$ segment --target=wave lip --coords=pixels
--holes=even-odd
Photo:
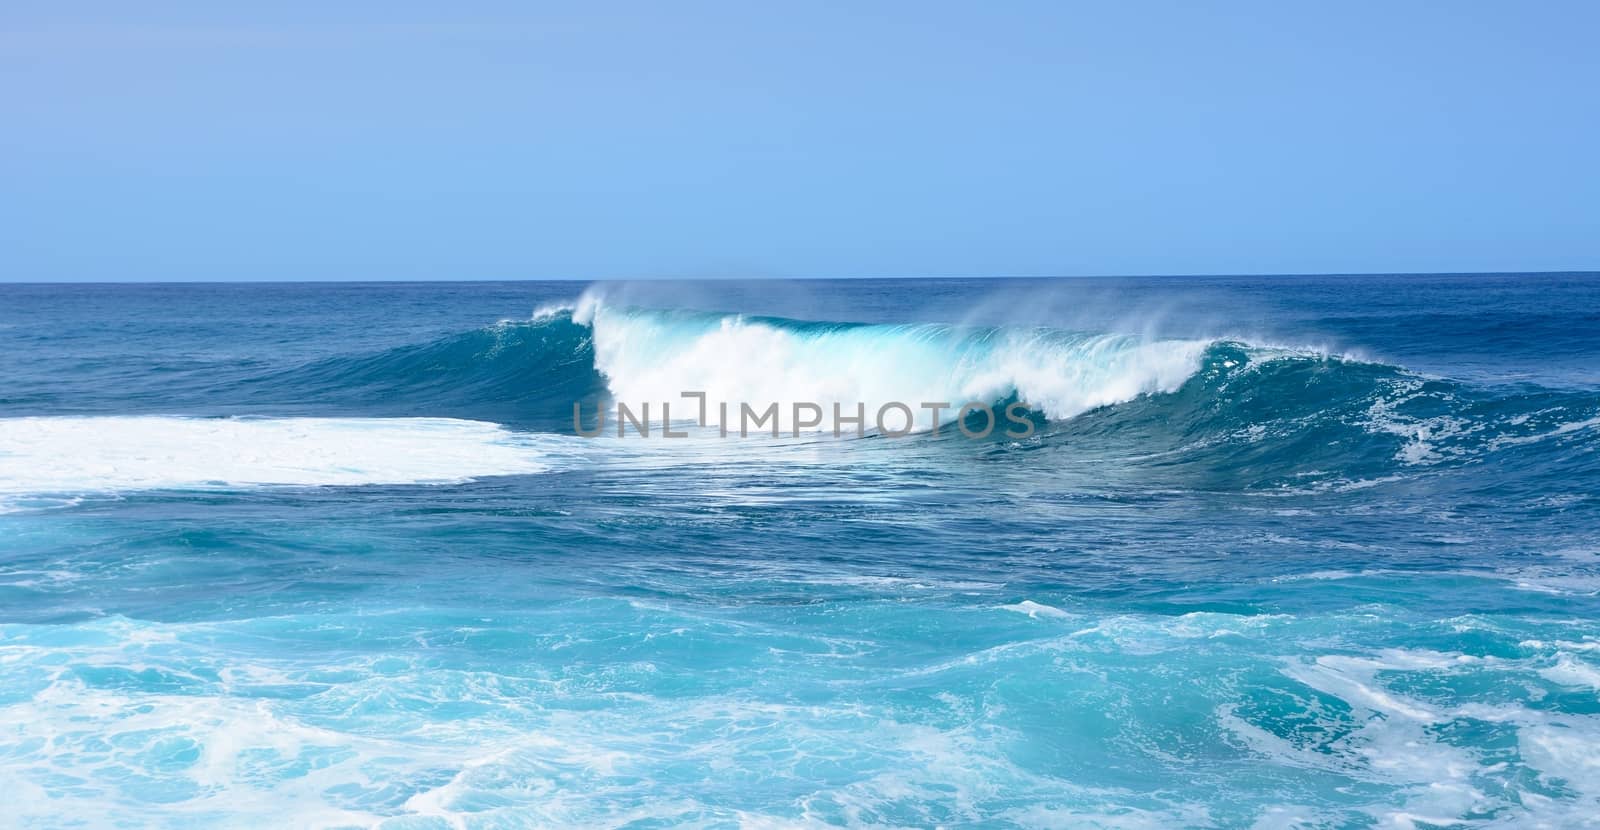
[[[35,496],[97,494],[156,489],[228,489],[267,486],[336,486],[456,483],[480,477],[544,472],[550,468],[553,436],[520,435],[493,423],[442,418],[198,418],[166,416],[0,418],[0,510],[19,507]]]
[[[1175,391],[1199,369],[1210,340],[1155,340],[1129,335],[1081,333],[1041,328],[972,328],[938,324],[873,324],[819,323],[737,315],[619,309],[588,301],[574,311],[574,321],[592,327],[595,368],[603,375],[614,399],[635,408],[645,403],[674,402],[678,418],[694,417],[697,405],[680,397],[685,393],[705,392],[711,422],[718,420],[719,403],[728,403],[730,421],[745,403],[758,410],[777,402],[781,429],[790,430],[794,403],[812,403],[831,415],[833,405],[852,415],[861,403],[870,419],[885,404],[903,403],[915,412],[914,429],[925,430],[935,426],[933,413],[921,405],[942,403],[952,407],[939,417],[948,422],[964,402],[991,404],[1016,399],[1052,419],[1065,419],[1099,407],[1125,402],[1146,394]]]

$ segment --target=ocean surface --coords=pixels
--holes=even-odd
[[[1583,827],[1600,821],[1600,275],[1021,280],[185,285],[0,285],[0,827],[232,828],[792,827]],[[610,403],[668,402],[689,418],[685,390],[736,403],[1025,402],[1033,435],[972,437],[925,416],[912,436],[804,431],[722,437],[715,425],[683,425],[687,438],[574,434]]]

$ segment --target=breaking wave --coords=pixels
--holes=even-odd
[[[534,316],[375,353],[342,355],[248,374],[219,387],[214,379],[189,391],[177,377],[142,412],[334,418],[447,418],[502,426],[514,433],[573,434],[575,403],[589,428],[600,411],[620,401],[635,409],[671,402],[673,419],[695,419],[697,406],[683,392],[705,392],[709,421],[716,422],[719,402],[763,408],[775,402],[786,421],[796,401],[851,412],[863,404],[871,428],[874,411],[887,401],[908,404],[921,431],[950,420],[963,403],[1027,403],[1036,431],[1020,443],[995,432],[985,450],[1058,467],[1107,458],[1152,480],[1170,474],[1180,486],[1237,489],[1361,488],[1400,474],[1411,475],[1494,460],[1503,470],[1518,473],[1529,491],[1600,475],[1600,396],[1591,390],[1552,389],[1528,384],[1493,386],[1422,375],[1388,363],[1228,338],[1178,339],[1049,328],[836,322],[616,306],[586,296],[575,303],[544,308]],[[961,440],[949,430],[921,441]],[[1495,483],[1504,492],[1515,491],[1515,477]],[[922,404],[950,404],[936,416]]]

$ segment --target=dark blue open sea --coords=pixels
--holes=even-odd
[[[1600,820],[1600,277],[1592,275],[916,281],[0,286],[0,824],[8,827],[383,828],[930,826],[957,827],[1580,827]],[[683,425],[688,438],[576,436],[572,408],[673,401],[674,418],[694,415],[681,391],[704,391],[713,404],[1027,403],[1028,437],[972,437],[924,412],[911,436],[803,431],[721,438],[715,425]]]

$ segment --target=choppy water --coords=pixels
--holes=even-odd
[[[8,796],[0,824],[33,827],[425,827],[906,825],[1062,827],[1573,827],[1600,819],[1600,276],[1513,276],[575,285],[571,284],[0,286],[0,787]],[[688,389],[733,402],[1029,401],[1037,432],[1023,440],[936,435],[650,439],[573,436],[572,406],[660,400]]]

